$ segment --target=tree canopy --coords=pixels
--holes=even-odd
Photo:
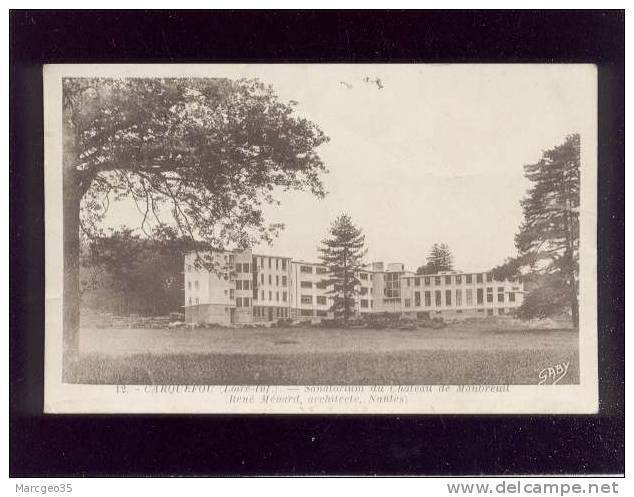
[[[82,307],[101,312],[110,312],[120,315],[135,313],[146,315],[165,315],[171,312],[182,312],[184,297],[183,259],[185,254],[194,248],[192,244],[177,236],[176,230],[167,227],[154,229],[151,239],[146,238],[129,228],[111,229],[106,236],[99,236],[83,240],[81,258],[81,293]]]
[[[63,93],[64,303],[64,372],[65,376],[78,351],[80,230],[87,237],[103,236],[101,223],[112,201],[127,199],[133,202],[140,215],[139,228],[149,239],[157,228],[172,227],[180,237],[189,241],[203,241],[207,249],[237,248],[272,239],[283,226],[267,224],[262,212],[263,205],[276,203],[275,193],[277,188],[309,191],[320,198],[326,194],[320,178],[326,168],[316,149],[329,140],[318,126],[295,113],[296,102],[282,103],[271,87],[257,80],[212,78],[63,78]]]
[[[435,274],[441,271],[449,271],[453,269],[453,256],[447,244],[445,243],[434,243],[427,258],[427,263],[417,269],[417,274]]]
[[[287,189],[307,189],[317,196],[325,195],[319,175],[327,170],[315,149],[329,139],[317,126],[293,113],[294,103],[286,104],[279,101],[272,88],[256,80],[128,78],[124,79],[66,78],[64,84],[65,153],[70,153],[70,166],[76,173],[78,195],[82,197],[81,226],[85,233],[94,234],[112,199],[131,198],[142,216],[139,228],[149,234],[151,225],[173,224],[183,237],[205,240],[208,244],[219,248],[230,241],[243,246],[262,240],[270,240],[279,226],[266,226],[260,209],[264,203],[274,203],[273,190],[277,186]]]
[[[357,285],[361,284],[357,276],[358,272],[363,266],[363,259],[367,251],[364,247],[365,243],[365,236],[360,228],[354,225],[349,215],[341,213],[330,227],[329,237],[321,241],[322,245],[319,249],[321,259],[328,271],[328,278],[321,282],[325,285],[331,286],[329,293],[332,299],[331,310],[337,318],[342,318],[347,322],[354,312],[355,298],[358,294]]]
[[[521,202],[524,219],[515,238],[518,256],[510,259],[493,271],[500,278],[523,274],[539,284],[525,300],[521,313],[526,317],[544,317],[566,309],[570,310],[574,327],[578,325],[578,316],[579,222],[580,138],[579,134],[572,134],[566,137],[564,143],[544,152],[538,163],[525,165],[525,175],[533,184]]]

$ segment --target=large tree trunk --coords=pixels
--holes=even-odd
[[[80,286],[79,268],[80,260],[80,240],[79,236],[80,220],[80,206],[81,200],[91,183],[86,174],[77,170],[76,165],[77,156],[76,149],[76,136],[71,127],[65,127],[63,139],[63,269],[64,273],[63,284],[63,382],[74,382],[73,374],[74,364],[79,356]]]
[[[73,382],[72,374],[73,366],[78,357],[79,349],[80,294],[79,263],[80,250],[79,231],[79,211],[80,201],[74,191],[67,191],[65,180],[64,191],[63,234],[64,250],[63,327],[63,378],[65,382]]]

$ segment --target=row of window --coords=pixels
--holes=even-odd
[[[303,273],[309,274],[313,274],[313,266],[306,266],[302,265],[301,267],[300,265],[300,272]],[[324,267],[319,266],[315,267],[315,273],[318,274],[323,274],[327,273],[327,269]]]
[[[312,304],[313,302],[313,296],[309,295],[301,295],[301,299],[300,300],[302,304]],[[316,299],[316,303],[319,305],[327,305],[327,297],[325,296],[317,296]]]
[[[309,281],[301,281],[300,287],[304,289],[311,289],[314,287],[320,289],[326,289],[327,285],[323,282],[318,282],[314,283]],[[236,290],[250,290],[252,287],[250,280],[235,280]],[[384,295],[389,298],[396,298],[400,296],[400,291],[396,288],[384,288]],[[275,285],[279,287],[281,282],[281,286],[286,287],[288,283],[286,275],[280,278],[277,274],[275,277]],[[503,302],[504,287],[497,287],[498,295],[498,302]],[[368,287],[360,287],[360,295],[368,295]],[[268,275],[268,284],[272,286],[273,282],[272,275]],[[199,289],[199,282],[196,280],[193,285],[196,290]],[[488,286],[486,294],[493,293],[493,288]],[[192,288],[192,281],[189,281],[187,285],[190,291]],[[265,282],[264,274],[261,274],[261,283],[264,284]],[[473,289],[466,289],[467,294],[471,293]],[[369,288],[369,293],[373,295],[373,288]],[[492,296],[488,302],[493,302]],[[461,290],[456,290],[456,292],[461,292]],[[482,288],[477,290],[481,292]]]
[[[237,273],[249,273],[252,269],[256,270],[260,268],[268,267],[268,269],[287,270],[287,266],[288,260],[283,258],[257,256],[253,258],[252,266],[250,263],[235,263],[235,269]],[[302,265],[300,268],[300,272],[310,274],[316,273],[317,274],[324,274],[328,272],[326,267],[320,266],[312,266]],[[360,279],[367,280],[368,276],[371,281],[373,277],[372,274],[366,273],[360,273]],[[234,255],[224,255],[224,260],[231,262],[235,259]],[[187,264],[187,271],[191,272],[195,270],[194,264]]]
[[[250,273],[250,267],[251,267],[249,263],[237,263],[235,264],[236,272],[239,273]]]
[[[275,275],[275,286],[280,286],[280,281],[281,281],[281,286],[286,287],[288,283],[287,278],[287,276],[283,275],[280,279],[280,275]],[[260,282],[263,286],[265,283],[265,276],[262,272],[260,275]],[[273,284],[273,279],[271,274],[269,274],[268,277],[268,283],[271,287]]]
[[[286,307],[267,307],[253,306],[253,316],[257,318],[265,318],[269,319],[278,318],[289,318],[289,309]]]
[[[439,307],[444,306],[448,307],[453,305],[454,290],[445,290],[443,303],[443,292],[437,289],[433,294],[435,307]],[[432,307],[432,291],[425,291],[423,295],[424,299],[424,307]],[[463,291],[459,289],[455,291],[455,306],[463,306]],[[466,306],[473,305],[473,289],[465,289],[465,294]],[[476,291],[476,303],[481,306],[484,302],[484,290],[479,287]],[[494,303],[494,295],[492,287],[488,287],[486,294],[486,303]],[[505,298],[504,289],[498,286],[497,303],[505,303]],[[421,292],[414,292],[414,307],[421,307]],[[515,302],[515,293],[511,291],[508,295],[508,302]],[[410,298],[404,299],[404,307],[408,308],[412,306],[412,302]]]
[[[309,289],[315,288],[320,289],[327,289],[327,284],[323,282],[300,281],[300,288]],[[252,289],[251,280],[235,280],[235,288],[238,290],[247,290]],[[275,275],[275,286],[280,286],[280,281],[282,287],[286,287],[288,284],[287,276],[281,276]],[[368,292],[373,293],[373,288],[364,287],[360,287],[360,294],[365,296]],[[268,275],[268,283],[271,287],[273,284],[273,280],[272,275]],[[260,282],[263,286],[265,283],[265,279],[264,274],[261,274]],[[199,283],[195,280],[194,285],[195,289],[199,289]],[[192,283],[191,280],[188,284],[188,289],[192,289]]]
[[[411,277],[405,278],[407,286],[411,286],[413,280],[414,286],[421,286],[421,282],[424,286],[458,285],[463,284],[463,275],[465,284],[472,284],[475,278],[475,283],[483,283],[485,279],[489,282],[493,281],[493,277],[491,273],[476,273],[476,274],[435,276],[433,277],[429,276]],[[393,273],[386,273],[385,287],[384,294],[389,297],[398,297],[400,282],[399,280],[400,274],[395,272]],[[251,268],[250,263],[235,263],[236,273],[249,273]],[[269,268],[273,267],[270,261],[275,260],[275,266],[277,270],[281,264],[282,270],[286,270],[287,260],[268,258]],[[304,273],[313,274],[313,266],[300,266],[300,271]],[[359,276],[361,280],[373,279],[372,273],[360,273]],[[327,268],[317,266],[315,269],[316,274],[323,274],[327,273]],[[303,281],[301,284],[302,288],[311,288],[313,283]],[[287,276],[282,276],[282,286],[287,286]],[[260,274],[261,284],[265,284],[265,274]],[[280,285],[280,277],[275,275],[276,286]],[[268,283],[272,286],[272,275],[268,275]],[[316,283],[317,288],[325,288],[324,284]],[[188,270],[192,272],[192,266],[188,264]],[[187,285],[191,290],[191,281]],[[198,283],[196,280],[195,284],[198,289]],[[263,258],[260,256],[261,264]]]
[[[493,282],[493,275],[490,273],[479,273],[475,274],[435,276],[407,277],[406,282],[409,287],[414,279],[414,286],[421,286],[421,281],[424,286],[433,286],[450,285],[454,284],[459,285],[464,283],[467,284],[473,284],[475,275],[475,282],[478,283],[489,282]]]
[[[390,272],[386,273],[385,280],[385,286],[383,291],[384,295],[387,299],[396,299],[400,298],[400,273],[396,272]]]
[[[383,289],[383,293],[385,297],[390,298],[400,298],[400,288],[391,288],[387,287]]]
[[[260,256],[261,257],[253,257],[253,264],[255,271],[258,267],[263,268],[268,264],[268,269],[273,269],[273,265],[277,271],[280,269],[285,271],[287,268],[287,259],[279,258],[268,257],[264,257]],[[265,259],[268,262],[265,265]],[[259,266],[258,263],[258,258],[259,260]]]
[[[275,308],[257,307],[254,308],[254,316],[259,317],[265,317],[265,309],[277,309],[276,317],[288,317],[288,308]],[[249,307],[251,302],[249,298],[245,297],[238,297],[236,300],[236,307]],[[371,300],[362,299],[360,302],[360,307],[364,309],[373,308],[373,301]],[[190,305],[199,305],[199,298],[192,299],[190,296],[187,303]],[[327,305],[326,297],[317,297],[317,303],[321,305]],[[427,294],[425,297],[425,306],[428,307],[431,305],[431,295],[428,301]],[[405,308],[411,308],[411,299],[405,299]],[[508,310],[504,308],[500,308],[497,312],[501,315],[508,313]],[[304,302],[304,295],[302,298],[302,303],[312,304],[312,298]],[[436,295],[437,308],[441,306],[438,299],[438,295]],[[493,315],[493,309],[488,309],[487,312],[489,315]],[[420,306],[420,300],[415,302],[415,306]],[[447,300],[447,306],[451,306],[451,301]],[[310,315],[308,314],[304,314],[305,309],[302,309],[302,315]],[[484,309],[478,309],[478,312],[484,312]],[[284,310],[286,311],[280,315],[280,310]],[[460,305],[457,299],[456,305]],[[257,315],[255,309],[259,310]],[[456,312],[461,313],[460,309]],[[321,313],[326,311],[317,311]],[[515,301],[513,299],[508,301]]]
[[[312,289],[314,287],[318,289],[327,289],[327,285],[326,283],[322,281],[313,283],[314,282],[306,281],[301,281],[300,284],[300,288],[308,289]]]
[[[281,302],[287,302],[288,297],[288,293],[284,290],[281,294]],[[259,295],[261,301],[267,300],[265,297],[267,295],[264,290],[261,290]],[[275,301],[278,302],[280,301],[280,292],[276,290],[275,295]],[[268,291],[268,301],[273,301],[273,291]],[[258,300],[258,293],[256,289],[253,293],[253,300]]]
[[[236,303],[236,307],[250,307],[250,303],[251,299],[247,297],[238,297],[235,299]]]
[[[300,281],[300,288],[311,288],[326,289],[327,285],[323,282]],[[390,282],[386,288],[384,288],[384,294],[388,297],[398,297],[400,293],[399,288]],[[251,286],[250,280],[236,280],[236,289],[241,290],[249,290]],[[280,280],[281,282],[281,286],[286,287],[288,284],[287,276],[283,276],[275,275],[275,286],[280,286]],[[368,287],[360,287],[360,291],[361,295],[366,295],[368,291]],[[273,284],[273,280],[272,275],[268,275],[268,284],[272,286]],[[195,290],[199,288],[199,284],[198,280],[193,281]],[[260,282],[264,285],[265,283],[265,275],[261,274]],[[187,285],[190,291],[192,288],[192,281],[189,281]],[[497,287],[498,292],[504,292],[504,287]],[[369,287],[369,292],[373,294],[373,288]],[[407,286],[410,286],[410,280],[408,277],[407,282]],[[414,285],[416,286],[420,286],[420,282]],[[458,280],[456,283],[461,284]],[[420,278],[416,278],[416,280],[420,280]],[[428,286],[426,282],[424,286]],[[518,287],[514,287],[516,290]]]
[[[306,289],[311,289],[314,287],[320,289],[326,289],[327,285],[323,282],[318,282],[314,283],[309,281],[300,281],[300,287]],[[251,286],[250,280],[236,280],[236,290],[249,290]],[[398,297],[400,292],[395,288],[384,288],[384,295],[387,297]],[[373,288],[361,287],[360,292],[361,295],[372,294],[373,292]],[[287,276],[282,276],[281,283],[283,287],[287,287]],[[498,295],[498,299],[503,298],[499,296],[505,291],[504,287],[497,287]],[[275,278],[275,285],[280,286],[280,277],[276,275]],[[268,281],[269,285],[272,285],[272,275],[268,275]],[[198,290],[199,286],[198,281],[194,281],[194,287]],[[264,284],[265,280],[263,273],[261,276],[261,283]],[[491,287],[487,288],[487,293],[492,292],[494,288]],[[188,284],[188,288],[192,290],[191,280]],[[466,289],[468,293],[472,291],[472,289]],[[499,300],[497,301],[501,302],[504,300]]]
[[[493,303],[496,299],[498,303],[508,302],[512,303],[516,301],[514,292],[508,292],[508,299],[505,299],[505,295],[503,287],[498,287],[497,299],[494,298],[493,286],[486,289],[486,303]],[[443,291],[437,290],[433,292],[435,307],[452,306],[454,299],[454,290],[447,290],[444,293],[444,303],[443,300]],[[425,291],[422,295],[424,298],[424,307],[432,307],[432,291]],[[473,305],[473,289],[466,289],[464,294],[467,307]],[[479,288],[476,291],[476,303],[481,306],[484,302],[485,295],[483,289]],[[238,280],[235,287],[239,290],[249,290],[249,280]],[[455,305],[459,307],[462,306],[462,301],[463,293],[460,288],[455,291]],[[239,307],[248,306],[249,299],[245,297],[238,297],[235,305]],[[313,295],[301,295],[301,304],[313,304]],[[421,307],[421,292],[416,291],[414,294],[414,307]],[[361,308],[373,307],[372,300],[361,299],[360,304]],[[327,296],[316,296],[316,303],[319,305],[327,305]],[[281,302],[287,302],[288,298],[288,293],[284,290],[281,294]],[[406,298],[404,301],[404,307],[409,308],[412,306],[412,299]],[[265,301],[267,293],[262,289],[259,295],[261,301]],[[280,291],[275,291],[275,301],[280,302]],[[235,297],[233,289],[229,289],[229,297],[232,301]],[[268,300],[273,302],[273,292],[268,290]],[[253,295],[253,300],[258,300],[258,292],[254,290]],[[385,299],[385,303],[394,303],[389,299]],[[192,299],[190,296],[188,301],[191,306]],[[200,302],[195,298],[196,304]],[[391,300],[397,301],[400,299],[393,299]]]

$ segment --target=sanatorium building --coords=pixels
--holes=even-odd
[[[248,250],[207,253],[218,270],[210,271],[195,265],[196,253],[186,254],[184,273],[185,295],[185,319],[189,323],[241,324],[276,321],[280,319],[313,320],[332,317],[329,289],[323,282],[329,275],[323,264],[293,260],[288,257],[256,255]],[[523,283],[516,281],[495,281],[491,272],[475,273],[451,271],[428,275],[418,275],[405,269],[403,264],[375,262],[364,267],[356,276],[360,283],[355,302],[355,312],[359,314],[388,312],[415,318],[441,317],[447,320],[458,320],[467,318],[508,315],[521,304],[524,296]]]

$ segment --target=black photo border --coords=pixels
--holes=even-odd
[[[624,472],[624,50],[624,11],[537,11],[127,11],[19,10],[10,12],[10,475],[14,477],[42,476],[385,475],[500,475],[619,474]],[[584,416],[384,416],[104,415],[43,415],[44,301],[44,216],[42,64],[51,63],[177,63],[250,62],[382,62],[595,63],[599,74],[598,226],[599,414]]]

